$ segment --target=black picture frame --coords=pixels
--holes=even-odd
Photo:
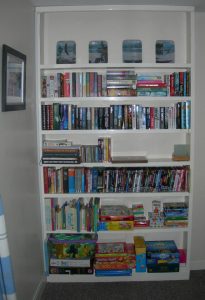
[[[24,110],[26,107],[26,55],[14,49],[7,45],[3,44],[2,47],[2,111],[11,111]]]

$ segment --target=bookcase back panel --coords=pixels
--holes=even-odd
[[[155,48],[156,40],[173,40],[175,43],[175,63],[184,63],[188,62],[186,49],[189,35],[187,32],[187,18],[185,12],[176,12],[168,11],[164,12],[152,11],[98,11],[88,12],[58,12],[45,14],[41,32],[44,42],[44,49],[41,64],[56,64],[56,45],[57,41],[76,41],[76,52],[77,64],[88,64],[89,56],[88,46],[90,41],[107,41],[108,45],[108,63],[122,63],[122,44],[123,40],[132,39],[142,40],[142,63],[155,63]]]
[[[139,134],[132,137],[129,133],[125,135],[120,135],[112,139],[112,152],[116,155],[121,153],[121,155],[124,153],[131,155],[145,155],[150,158],[161,158],[159,157],[169,158],[171,157],[174,149],[174,144],[181,144],[185,143],[185,139],[184,135],[174,134],[145,134]]]

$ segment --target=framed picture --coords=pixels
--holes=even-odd
[[[170,40],[157,40],[156,43],[156,63],[174,63],[175,61],[175,45],[174,41]]]
[[[26,106],[26,56],[20,52],[6,45],[3,45],[2,52],[2,111],[9,111],[24,110]]]
[[[89,63],[107,63],[108,61],[108,48],[107,41],[100,40],[98,41],[90,41],[89,44]]]
[[[74,41],[58,41],[56,47],[56,63],[59,64],[75,64],[76,62],[76,42]]]
[[[123,56],[123,63],[142,63],[142,44],[141,40],[123,40],[122,46]]]

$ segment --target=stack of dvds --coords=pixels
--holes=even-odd
[[[95,270],[95,276],[128,276],[132,275],[132,270],[136,265],[136,259],[135,255],[134,244],[130,244],[123,242],[107,242],[103,243],[97,243],[95,258],[94,266]]]
[[[108,70],[106,75],[107,85],[107,96],[135,96],[136,94],[136,76],[135,71],[131,70]]]
[[[140,73],[142,74],[137,74],[137,80],[136,84],[137,96],[167,96],[167,84],[164,80],[164,78],[163,74],[155,73],[150,73],[148,74],[144,73]]]
[[[161,241],[145,241],[146,247],[147,272],[151,273],[160,272],[178,272],[179,270],[180,254],[178,249],[174,241],[175,240],[165,240]]]
[[[110,230],[131,230],[133,229],[134,221],[134,217],[133,213],[131,209],[123,205],[102,205],[99,211],[99,220],[98,229],[99,231]]]
[[[164,203],[163,206],[164,213],[165,219],[165,225],[168,226],[181,227],[188,226],[188,207],[187,203],[177,202],[170,203],[172,202],[168,203]]]

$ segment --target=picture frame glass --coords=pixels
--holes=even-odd
[[[89,63],[108,63],[108,46],[107,41],[101,40],[97,41],[90,41],[89,44]]]
[[[2,111],[9,111],[24,110],[26,107],[26,55],[6,45],[3,45],[2,50]]]
[[[175,42],[172,40],[157,40],[156,43],[156,63],[174,63],[175,61]]]
[[[56,63],[59,64],[75,64],[76,62],[76,42],[74,41],[58,41],[56,45]]]
[[[7,105],[17,104],[19,103],[23,104],[24,100],[24,92],[23,94],[24,88],[24,70],[25,66],[24,61],[20,58],[8,53],[7,58],[7,76],[6,80],[7,94]]]
[[[131,39],[129,40],[123,40],[122,46],[123,58],[123,63],[142,63],[142,42],[141,40],[137,40]]]

